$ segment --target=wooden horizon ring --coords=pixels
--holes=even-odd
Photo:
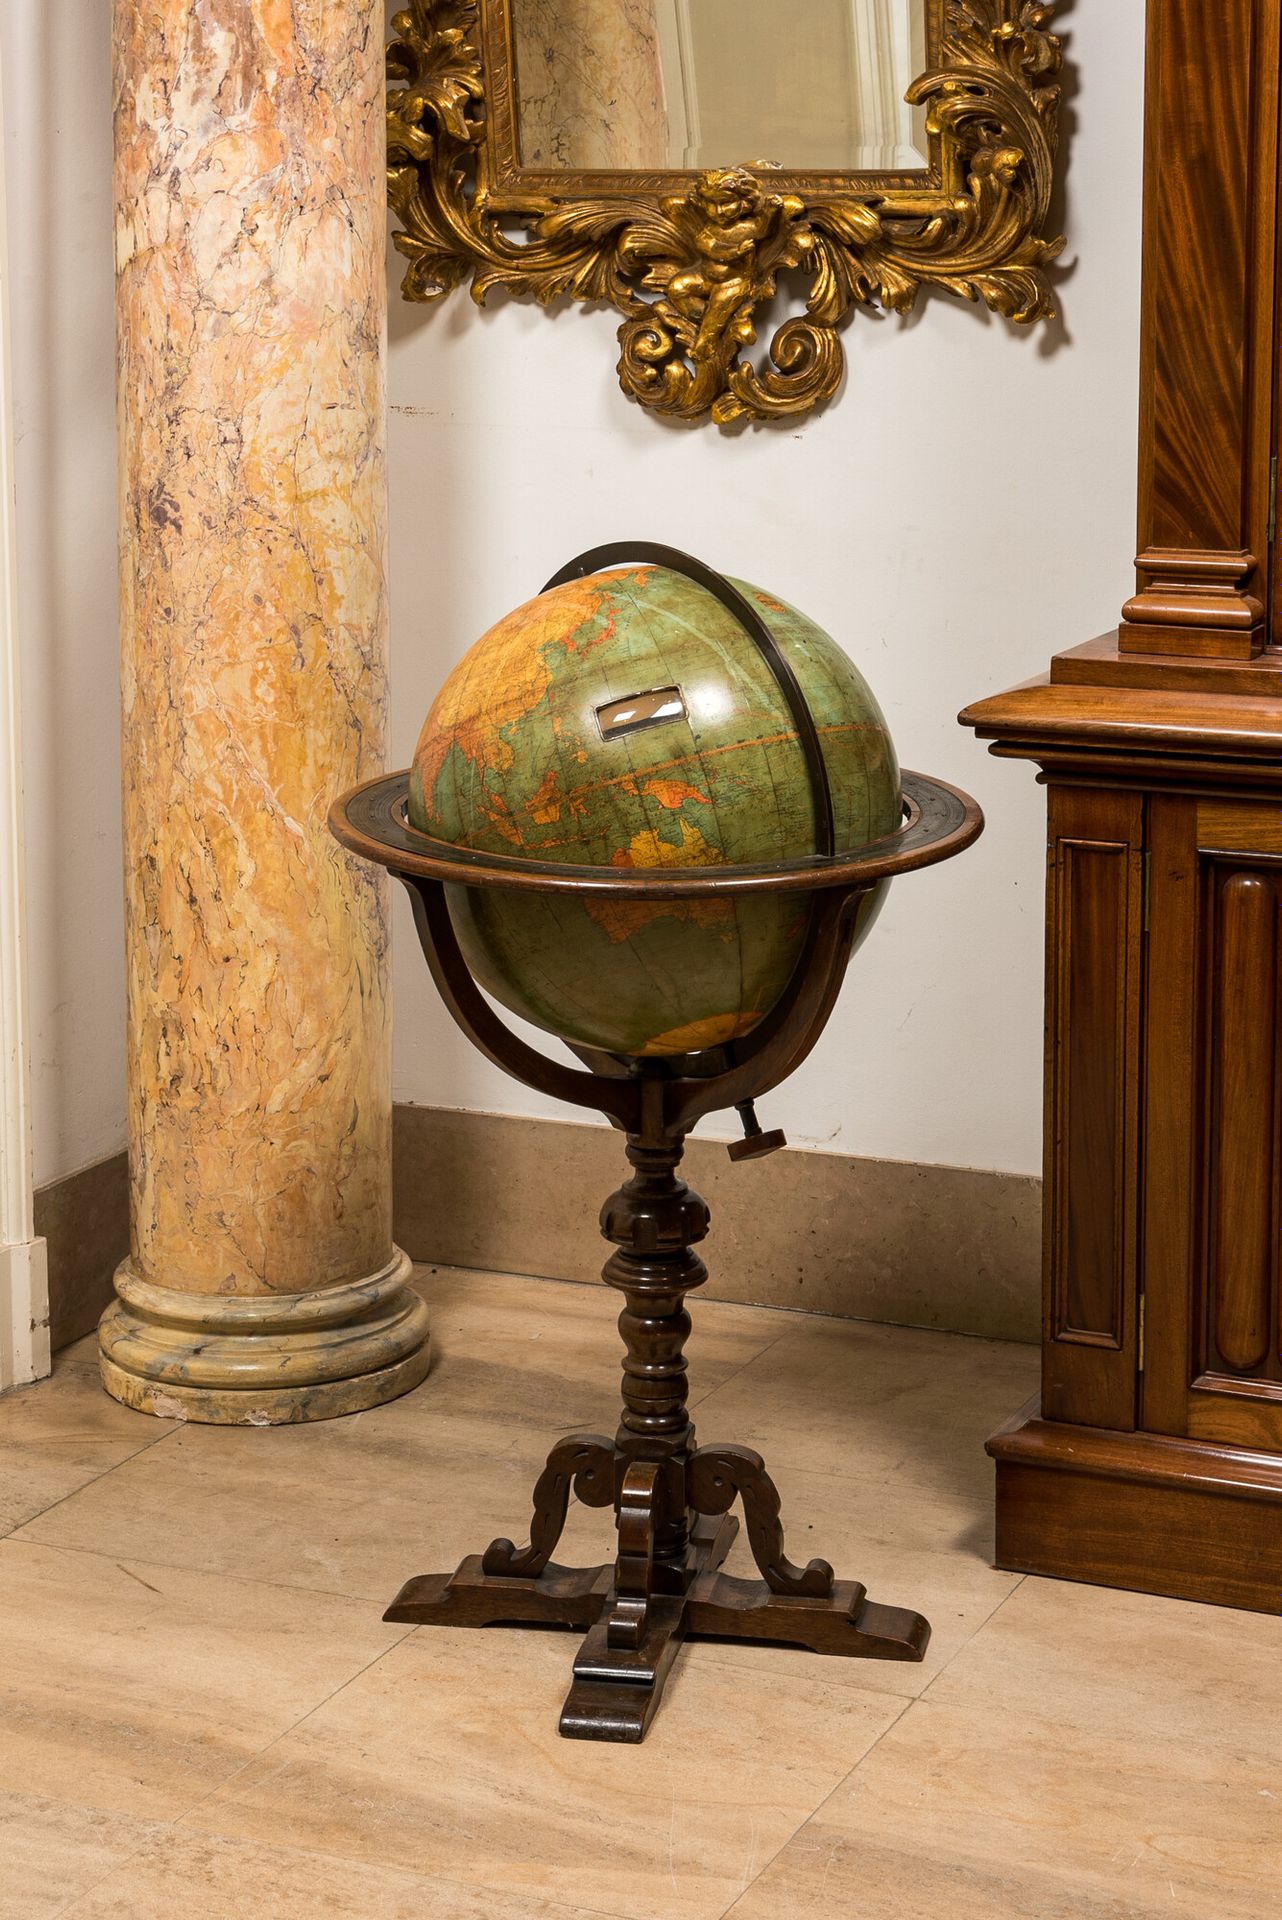
[[[624,895],[639,900],[707,897],[713,895],[865,889],[895,875],[931,866],[965,850],[980,836],[984,823],[982,811],[970,797],[947,782],[907,770],[900,772],[906,820],[901,828],[854,851],[767,864],[637,870],[557,863],[459,848],[413,829],[405,817],[409,769],[363,782],[337,798],[329,812],[329,829],[347,850],[401,874],[451,885],[504,888],[519,891]]]

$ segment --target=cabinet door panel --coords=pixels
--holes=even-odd
[[[1212,1342],[1222,1365],[1233,1375],[1252,1375],[1268,1360],[1273,1296],[1275,997],[1272,985],[1277,975],[1277,898],[1272,878],[1256,871],[1232,871],[1224,878],[1212,874],[1213,958],[1210,973],[1209,1131],[1210,1135],[1208,1281]]]
[[[1131,794],[1062,786],[1050,792],[1046,1178],[1046,1264],[1043,1411],[1047,1418],[1129,1430],[1136,1422],[1136,1261],[1134,1204],[1141,982],[1143,801]]]
[[[1282,848],[1277,807],[1154,800],[1146,1094],[1144,1280],[1148,1337],[1144,1384],[1143,1425],[1154,1430],[1267,1448],[1282,1448],[1282,1312],[1279,1301],[1279,916],[1282,911]]]

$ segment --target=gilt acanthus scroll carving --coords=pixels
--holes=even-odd
[[[619,377],[626,394],[662,414],[726,423],[804,413],[834,394],[844,369],[839,326],[856,305],[908,312],[927,285],[949,290],[1024,325],[1054,312],[1047,268],[1064,243],[1044,236],[1052,185],[1062,45],[1047,25],[1055,7],[1030,0],[945,0],[936,64],[910,87],[908,100],[925,108],[933,168],[920,176],[803,176],[807,191],[784,190],[768,170],[736,167],[689,175],[618,176],[648,189],[606,193],[602,175],[567,175],[564,191],[494,204],[480,10],[476,0],[414,0],[394,17],[388,60],[389,201],[401,224],[393,243],[408,261],[402,290],[408,300],[434,300],[468,279],[478,304],[496,287],[546,304],[563,297],[612,305],[621,313]],[[756,316],[788,271],[807,277],[806,309],[779,325],[760,368],[745,355],[756,341]]]

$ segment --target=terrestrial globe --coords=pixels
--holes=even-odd
[[[788,603],[747,582],[707,584],[668,565],[632,564],[565,580],[508,614],[478,640],[442,686],[421,730],[409,779],[408,820],[414,829],[464,849],[546,863],[634,870],[773,866],[858,849],[900,828],[903,816],[898,764],[883,715],[860,672],[833,638]],[[508,1010],[573,1044],[631,1057],[682,1056],[731,1043],[750,1033],[781,998],[805,945],[812,896],[796,892],[645,901],[457,885],[447,895],[460,948],[479,983]],[[862,898],[858,938],[868,931],[888,882]]]

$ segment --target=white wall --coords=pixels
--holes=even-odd
[[[111,145],[110,7],[105,0],[4,0],[0,12],[13,289],[19,617],[22,657],[35,1178],[39,1185],[124,1145],[124,1040],[116,566]]]
[[[1143,8],[1079,8],[1064,23],[1082,83],[1071,107],[1062,331],[1022,334],[959,301],[932,298],[911,323],[856,315],[845,336],[850,371],[844,392],[821,418],[733,437],[661,423],[624,399],[614,380],[614,320],[607,313],[545,313],[500,299],[482,316],[462,293],[433,310],[392,303],[391,378],[394,763],[405,764],[436,685],[474,638],[582,547],[631,534],[671,542],[794,600],[844,642],[881,698],[905,764],[951,778],[981,799],[989,825],[977,848],[946,868],[900,880],[852,972],[829,1032],[810,1063],[761,1106],[766,1124],[835,1151],[1028,1172],[1039,1170],[1044,806],[1030,767],[996,762],[954,720],[963,704],[1044,670],[1049,654],[1112,627],[1131,585],[1135,499]],[[555,1111],[484,1064],[434,1003],[403,900],[397,907],[396,1098],[522,1113]]]
[[[1080,8],[1067,21],[1081,81],[1069,151],[1065,336],[1023,336],[956,301],[931,300],[911,324],[857,315],[847,332],[848,386],[823,418],[735,438],[662,424],[624,400],[614,380],[614,321],[607,313],[547,315],[503,301],[481,316],[461,293],[434,311],[393,300],[391,366],[394,756],[403,765],[435,686],[472,639],[580,547],[631,533],[671,541],[794,598],[847,644],[885,705],[905,762],[955,779],[982,799],[990,824],[978,848],[948,868],[898,882],[818,1054],[763,1110],[795,1138],[851,1152],[1030,1171],[1039,1163],[1042,801],[1028,768],[995,763],[953,720],[963,702],[1041,670],[1049,653],[1112,625],[1128,586],[1134,514],[1142,8]],[[115,552],[109,18],[106,0],[6,0],[0,11],[12,214],[36,1173],[42,1183],[123,1145],[123,1024]],[[434,1003],[403,903],[398,904],[397,1098],[526,1113],[539,1104],[475,1057]]]

